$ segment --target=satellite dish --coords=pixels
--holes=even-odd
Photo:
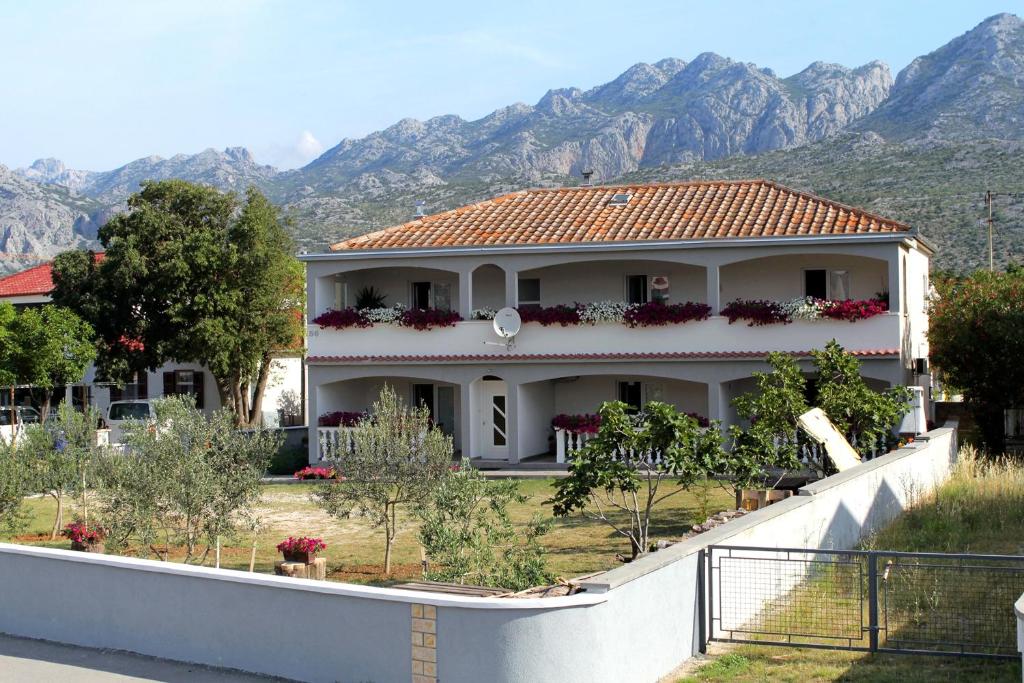
[[[516,336],[521,329],[522,321],[519,313],[514,308],[506,307],[499,310],[495,315],[493,321],[493,327],[496,334],[505,339],[509,339]]]

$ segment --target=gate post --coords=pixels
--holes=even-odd
[[[706,622],[707,612],[706,579],[705,572],[708,571],[708,564],[706,561],[706,551],[702,548],[698,553],[697,581],[698,617],[698,626],[699,654],[707,654],[707,626]]]
[[[878,582],[877,563],[877,555],[873,550],[867,553],[868,565],[868,593],[869,623],[868,627],[869,631],[869,652],[877,652],[878,648],[878,637],[879,633],[877,587]]]

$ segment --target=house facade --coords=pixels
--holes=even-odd
[[[99,375],[95,366],[90,365],[81,381],[73,385],[55,388],[50,402],[53,407],[65,400],[81,410],[85,406],[93,406],[104,416],[111,401],[138,399],[152,399],[175,395],[192,395],[198,407],[209,413],[222,407],[214,378],[209,371],[199,363],[167,363],[153,371],[136,373],[135,382],[120,386],[106,380]],[[274,359],[263,402],[263,424],[272,427],[303,423],[304,370],[301,353]],[[41,306],[50,303],[53,286],[51,263],[44,263],[0,279],[0,301],[6,301],[17,307]],[[15,400],[18,405],[30,405],[34,399],[39,400],[39,390],[20,386],[16,391]],[[0,404],[5,405],[10,400],[5,392],[0,392]]]
[[[563,453],[567,436],[555,417],[594,414],[604,401],[619,399],[637,407],[654,399],[726,424],[737,420],[731,400],[754,387],[752,373],[765,370],[768,351],[789,352],[810,372],[809,353],[834,339],[861,359],[863,376],[878,389],[899,384],[927,386],[927,296],[931,248],[910,226],[767,181],[755,180],[530,190],[517,192],[338,243],[329,252],[304,256],[307,268],[310,461],[319,460],[334,416],[366,412],[384,384],[392,385],[410,402],[427,404],[436,423],[453,437],[457,451],[472,458],[516,462],[538,455]],[[505,307],[517,309],[524,322],[511,341],[497,335],[489,316]]]

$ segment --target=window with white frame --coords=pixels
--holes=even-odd
[[[840,269],[835,270],[823,269],[807,269],[803,270],[804,278],[804,296],[821,299],[844,300],[851,298],[850,291],[850,274],[848,270]]]
[[[518,278],[518,308],[536,309],[541,307],[541,287],[539,278]]]

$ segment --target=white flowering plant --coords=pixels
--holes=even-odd
[[[613,323],[622,323],[626,312],[633,306],[624,302],[606,301],[583,304],[579,305],[579,314],[580,322],[584,324]]]
[[[396,305],[392,307],[375,308],[361,309],[359,314],[368,322],[372,324],[381,323],[396,323],[400,321],[405,309],[400,305]]]
[[[826,303],[822,300],[812,297],[799,297],[781,304],[781,308],[792,320],[816,320],[822,318],[822,312]]]
[[[497,312],[496,310],[488,307],[478,309],[474,309],[471,313],[471,320],[493,320]]]

